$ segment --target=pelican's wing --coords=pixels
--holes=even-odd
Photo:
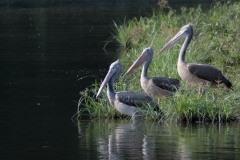
[[[153,101],[151,97],[150,97],[146,94],[145,93],[141,93],[129,92],[124,91],[122,92],[117,92],[116,95],[116,99],[121,102],[128,105],[142,107],[147,103],[151,103]]]
[[[221,72],[221,71],[211,66],[204,64],[197,64],[191,63],[187,65],[189,71],[193,74],[200,78],[211,82],[212,83],[218,84],[219,83],[224,83],[227,87],[232,88],[232,86],[231,82],[224,77]]]
[[[173,92],[177,91],[180,86],[180,84],[179,80],[173,78],[159,77],[154,77],[150,79],[152,80],[152,82],[157,86],[162,89],[168,90]]]

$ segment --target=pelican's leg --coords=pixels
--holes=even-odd
[[[201,85],[199,88],[199,96],[203,96],[205,93],[205,91],[203,87]]]
[[[134,122],[134,120],[138,120],[143,118],[143,113],[140,111],[136,111],[132,116],[131,118]]]

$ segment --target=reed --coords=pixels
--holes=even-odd
[[[170,10],[169,12],[165,13],[161,11],[155,11],[151,17],[142,17],[138,19],[133,19],[121,25],[114,24],[116,32],[114,38],[124,50],[123,51],[120,58],[124,65],[125,69],[136,59],[144,48],[151,46],[154,50],[156,54],[170,38],[175,35],[182,26],[190,22],[194,25],[194,36],[187,51],[186,61],[191,62],[206,63],[222,70],[225,76],[233,83],[234,91],[228,90],[224,88],[219,89],[208,88],[203,96],[200,97],[196,88],[191,88],[182,83],[181,89],[171,98],[166,98],[157,101],[164,114],[160,120],[173,121],[186,121],[190,122],[195,121],[219,121],[237,121],[240,117],[240,85],[239,81],[240,77],[240,46],[240,34],[239,30],[240,26],[240,3],[234,3],[223,4],[217,3],[209,10],[202,10],[200,6],[196,8],[183,8],[179,11]],[[169,49],[166,53],[159,55],[155,54],[148,72],[149,76],[165,76],[180,79],[176,70],[176,63],[181,43]],[[92,117],[109,117],[111,118],[122,117],[111,107],[105,93],[98,101],[94,97],[98,88],[98,82],[90,90],[91,94],[84,97],[85,110],[89,112]],[[140,69],[125,77],[121,76],[116,85],[119,91],[123,90],[143,92],[140,87],[139,76],[140,78]],[[150,110],[148,115],[144,118],[147,120],[159,120],[159,115],[155,112]]]

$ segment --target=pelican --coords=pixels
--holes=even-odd
[[[225,85],[228,88],[232,89],[232,85],[230,81],[223,76],[221,71],[213,67],[206,64],[188,63],[185,62],[185,60],[186,50],[193,36],[193,29],[191,24],[186,24],[188,25],[183,26],[177,34],[160,50],[160,54],[166,50],[183,38],[185,38],[185,40],[180,50],[177,65],[177,70],[179,75],[183,81],[192,86],[197,86],[199,89],[200,96],[204,93],[204,88],[207,86],[216,87]]]
[[[128,92],[126,91],[119,92],[115,92],[114,87],[114,82],[117,77],[120,73],[121,69],[121,65],[119,61],[119,59],[111,64],[109,70],[100,87],[96,96],[97,98],[103,90],[106,85],[107,85],[107,94],[110,104],[119,112],[124,115],[126,115],[134,117],[141,115],[143,110],[146,105],[150,105],[150,106],[155,108],[157,105],[153,102],[152,98],[147,95],[143,93]]]
[[[149,96],[157,98],[161,98],[167,96],[172,96],[180,86],[179,81],[179,80],[173,78],[161,77],[156,77],[148,78],[147,75],[147,71],[150,64],[152,60],[153,56],[154,53],[152,48],[150,46],[149,48],[145,48],[142,53],[132,65],[125,74],[127,74],[131,72],[138,67],[144,63],[144,65],[142,69],[141,76],[140,80],[142,89],[146,92]]]

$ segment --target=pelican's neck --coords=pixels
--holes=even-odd
[[[116,93],[114,87],[114,82],[116,78],[115,74],[111,79],[110,77],[110,79],[107,86],[107,95],[109,99],[110,102],[114,100],[115,99],[115,95]]]
[[[147,71],[150,64],[152,60],[152,58],[150,58],[144,63],[141,74],[141,78],[147,79]]]
[[[178,61],[178,63],[184,63],[185,65],[186,61],[185,63],[186,50],[191,41],[193,33],[191,31],[186,37],[184,42],[182,46],[181,47],[179,54]]]

